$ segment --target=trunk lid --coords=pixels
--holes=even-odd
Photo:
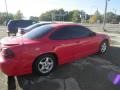
[[[22,39],[19,37],[5,37],[1,39],[0,42],[2,45],[9,46],[18,45],[22,44]]]

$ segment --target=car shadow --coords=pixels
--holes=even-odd
[[[16,84],[17,88],[21,88],[21,90],[108,90],[120,90],[120,80],[119,72],[115,71],[114,71],[111,69],[105,69],[101,66],[103,66],[103,64],[96,63],[88,59],[85,58],[80,60],[69,64],[63,65],[57,68],[58,69],[52,72],[52,73],[47,76],[40,76],[33,73],[33,74],[26,75],[22,76],[17,76],[15,80],[17,82]],[[101,58],[105,60],[110,61],[113,65],[114,68],[114,65],[119,67],[120,63],[120,48],[118,47],[114,47],[112,46],[108,52],[104,55],[93,55],[89,57],[96,57]],[[12,84],[7,86],[11,86],[14,81],[13,79],[10,84]],[[118,82],[115,82],[116,78],[118,78],[119,79]],[[14,89],[10,89],[8,90],[12,90]],[[119,78],[118,77],[119,75]]]
[[[100,57],[111,62],[116,65],[120,66],[120,47],[111,46],[109,50],[106,54],[102,55],[100,55]]]

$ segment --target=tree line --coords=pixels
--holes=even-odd
[[[10,20],[15,20],[22,19],[24,17],[22,12],[19,10],[19,12],[18,10],[16,14],[15,14],[3,12],[0,12],[0,25],[6,25],[6,23]]]
[[[66,11],[62,9],[58,9],[60,10],[51,10],[44,13],[40,15],[39,20],[46,21],[53,21],[51,20],[56,21],[69,21],[83,23],[92,23],[90,24],[99,23],[103,23],[104,14],[103,16],[97,9],[93,15],[90,15],[86,13],[86,12],[82,10],[78,10]],[[107,12],[106,22],[108,23],[117,24],[120,22],[120,15],[118,15],[112,12]]]
[[[86,12],[82,10],[78,10],[66,11],[63,9],[57,9],[59,10],[54,9],[54,10],[47,11],[44,13],[43,13],[38,17],[34,16],[30,16],[29,19],[35,21],[33,22],[46,21],[67,21],[79,23],[92,23],[90,24],[98,23],[102,23],[103,21],[104,14],[103,16],[97,9],[93,15],[90,15],[86,13]],[[23,14],[19,9],[16,14],[1,12],[0,13],[0,23],[1,25],[6,23],[9,20],[17,20],[22,19],[24,18]],[[112,12],[107,12],[106,22],[108,23],[117,24],[120,22],[120,15],[118,15]]]

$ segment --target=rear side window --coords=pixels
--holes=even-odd
[[[49,25],[44,25],[39,27],[38,27],[23,35],[23,37],[30,39],[38,39],[44,36],[49,33],[52,29],[53,28]]]
[[[54,32],[50,37],[50,39],[57,40],[63,40],[67,39],[80,38],[88,37],[89,35],[92,31],[91,31],[88,29],[82,26],[66,26]]]

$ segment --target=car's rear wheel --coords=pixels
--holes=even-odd
[[[45,54],[47,55],[43,55],[37,58],[37,59],[33,65],[33,70],[35,70],[38,74],[43,75],[47,75],[55,68],[56,64],[56,60],[54,56],[53,55]]]
[[[108,51],[109,47],[109,45],[108,41],[104,40],[101,44],[99,50],[99,54],[104,54]]]

